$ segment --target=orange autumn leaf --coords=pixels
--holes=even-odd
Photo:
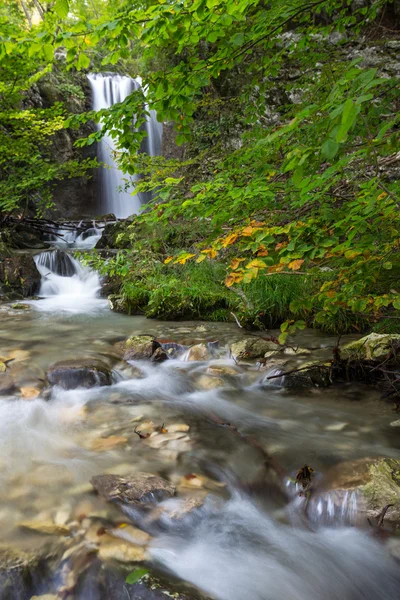
[[[217,256],[217,252],[216,250],[212,248],[209,248],[204,250],[203,249],[202,254],[208,255],[210,258],[214,258]]]
[[[330,291],[326,292],[326,296],[330,298],[334,298],[336,296],[336,292],[333,290],[328,290]]]
[[[257,252],[257,256],[260,257],[264,256],[268,256],[268,251],[265,247],[264,245],[260,245],[258,250]]]
[[[240,263],[244,261],[246,259],[240,258],[233,258],[230,264],[230,268],[233,270],[235,270],[239,267]]]
[[[298,259],[291,261],[288,265],[289,269],[294,270],[292,271],[299,270],[304,262],[304,259]]]
[[[237,239],[238,238],[238,234],[236,233],[231,233],[225,237],[222,243],[222,246],[225,248],[230,245],[234,243]]]
[[[284,269],[284,265],[280,264],[276,265],[274,265],[268,268],[268,273],[277,273],[283,270]]]
[[[282,248],[286,247],[288,244],[288,242],[282,242],[278,243],[275,247],[275,251],[277,251],[281,249]]]
[[[172,256],[167,257],[164,261],[164,264],[167,264],[172,261],[174,257]]]
[[[242,231],[242,235],[245,236],[251,236],[253,234],[254,230],[255,229],[251,226],[246,226]]]
[[[231,287],[234,283],[238,283],[243,280],[243,275],[240,273],[231,273],[226,277],[225,281],[225,285],[228,287]]]

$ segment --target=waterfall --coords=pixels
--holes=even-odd
[[[112,213],[118,218],[125,218],[140,211],[141,205],[149,199],[149,194],[142,194],[132,195],[132,187],[125,190],[124,174],[120,171],[114,157],[115,141],[108,134],[102,138],[98,146],[98,160],[108,166],[100,170],[100,213],[105,214]],[[110,73],[106,74],[96,73],[88,76],[92,91],[92,97],[93,109],[97,111],[104,108],[108,108],[117,103],[121,102],[131,93],[141,87],[141,82],[129,77]],[[145,126],[147,137],[143,140],[140,151],[153,156],[160,154],[161,144],[162,124],[157,121],[155,111],[150,111],[150,115],[146,122]],[[133,179],[137,181],[140,176],[136,175]]]
[[[46,251],[34,257],[37,268],[41,275],[41,285],[39,294],[42,299],[35,302],[34,306],[40,310],[47,311],[62,311],[72,313],[89,313],[105,307],[108,301],[99,297],[101,286],[101,281],[98,273],[83,265],[69,254],[58,249],[53,251]]]
[[[72,229],[63,227],[62,226],[54,230],[54,234],[48,234],[48,240],[53,247],[61,248],[90,249],[95,248],[97,241],[102,237],[102,229],[96,226],[96,222],[93,222],[93,226],[87,229],[85,229],[79,233],[80,223],[77,228]]]

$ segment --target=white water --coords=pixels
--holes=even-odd
[[[60,262],[56,259],[60,250],[44,252],[34,258],[42,279],[39,295],[42,299],[34,303],[35,308],[43,311],[54,312],[87,313],[92,313],[105,308],[107,304],[106,300],[100,298],[101,282],[99,274],[88,267],[82,266],[73,256],[67,255],[68,262],[72,267],[74,273],[70,276],[62,275],[59,268]]]
[[[348,528],[333,529],[321,528],[316,532],[280,523],[260,509],[247,498],[236,495],[218,510],[213,507],[194,523],[180,528],[172,534],[162,536],[151,543],[151,557],[177,576],[192,583],[217,600],[397,600],[400,582],[397,565],[387,554],[381,545],[362,532]]]
[[[102,229],[96,226],[96,223],[93,223],[93,227],[85,230],[80,233],[79,234],[77,229],[73,229],[59,228],[55,233],[50,235],[50,240],[51,246],[63,249],[65,248],[88,249],[95,248],[97,241],[102,237]]]
[[[143,195],[132,195],[132,185],[126,188],[127,178],[119,169],[115,157],[116,146],[114,138],[106,134],[98,145],[98,159],[107,167],[100,169],[100,214],[112,213],[118,218],[125,218],[140,211],[141,205],[148,199]],[[115,74],[106,74],[96,73],[88,76],[92,91],[93,99],[93,109],[97,111],[109,107],[124,100],[131,93],[141,87],[141,82],[128,77]],[[150,111],[150,115],[145,125],[147,136],[143,141],[141,151],[153,156],[160,154],[161,144],[162,124],[157,121],[155,111]],[[133,176],[133,181],[138,181],[139,175]]]

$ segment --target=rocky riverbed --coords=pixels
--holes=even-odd
[[[395,598],[396,567],[393,562],[400,552],[395,535],[400,513],[400,452],[397,416],[391,404],[381,401],[379,391],[359,383],[342,383],[329,388],[314,379],[296,384],[282,373],[294,371],[306,363],[328,364],[337,340],[311,330],[303,331],[297,347],[278,349],[275,343],[248,335],[233,324],[165,323],[110,313],[102,300],[91,312],[42,310],[39,302],[27,303],[23,309],[7,304],[0,306],[0,521],[3,541],[0,550],[0,599],[97,598],[196,599],[205,594],[217,599],[261,598],[304,598],[303,592],[290,596],[284,564],[291,561],[291,585],[295,585],[296,573],[313,566],[312,593],[330,582],[322,562],[313,563],[315,553],[335,561],[345,580],[356,567],[359,549],[367,546],[369,554],[361,565],[370,564],[381,587],[373,588],[368,567],[356,596],[350,584],[340,583],[341,598]],[[269,581],[265,574],[275,564],[283,571],[270,596],[264,592]],[[304,464],[313,468],[311,482],[304,487],[295,476]],[[390,503],[379,529],[386,541],[377,543],[373,536],[383,510]],[[300,543],[304,556],[296,555],[296,545]],[[340,548],[347,548],[350,556],[340,555]],[[356,341],[355,336],[344,339],[343,344]],[[248,560],[248,576],[241,566]],[[324,598],[339,598],[331,591]],[[233,556],[227,548],[237,547]],[[124,580],[133,572],[130,584]]]

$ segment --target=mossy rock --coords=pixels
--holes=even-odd
[[[337,465],[328,472],[326,478],[325,489],[320,496],[314,497],[315,502],[329,493],[332,501],[341,507],[352,491],[357,499],[357,505],[362,521],[366,522],[367,518],[372,519],[378,517],[385,506],[392,504],[385,515],[385,522],[390,522],[400,524],[400,460],[389,458],[367,458],[358,460],[344,462]]]
[[[379,359],[387,355],[391,348],[392,344],[397,342],[400,346],[400,335],[396,334],[384,334],[372,333],[354,342],[349,343],[340,349],[341,358],[347,360],[374,360]]]
[[[299,366],[298,368],[303,370],[296,371],[285,376],[283,386],[288,389],[299,390],[309,389],[315,387],[329,387],[332,383],[330,366],[318,364],[311,362]]]
[[[230,349],[232,355],[236,358],[247,360],[253,360],[263,358],[267,352],[276,351],[280,347],[275,343],[255,337],[251,337],[231,344]]]
[[[159,345],[152,336],[147,336],[132,336],[126,341],[125,346],[124,360],[135,360],[150,359]]]

